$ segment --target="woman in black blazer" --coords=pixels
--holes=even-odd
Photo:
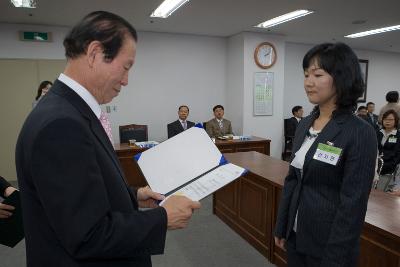
[[[383,114],[382,119],[382,129],[378,133],[378,146],[379,154],[382,158],[384,163],[380,172],[382,174],[390,174],[395,171],[396,165],[400,163],[400,132],[396,129],[398,129],[399,118],[397,114],[394,110],[388,110]]]
[[[275,230],[275,245],[287,250],[287,261],[289,267],[313,266],[330,267],[356,266],[358,257],[359,240],[365,216],[369,194],[374,176],[377,151],[377,140],[375,131],[368,123],[353,114],[359,97],[363,94],[364,86],[358,59],[350,47],[342,43],[331,44],[327,43],[313,47],[303,58],[304,85],[308,100],[316,106],[311,115],[301,120],[296,131],[290,168],[285,181],[279,208]]]

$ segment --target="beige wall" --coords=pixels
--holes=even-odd
[[[9,180],[17,180],[15,168],[15,148],[16,142],[19,132],[26,117],[32,109],[32,104],[36,95],[37,89],[40,82],[44,80],[54,81],[63,70],[65,65],[65,60],[43,60],[21,59],[0,59],[0,79],[1,83],[0,94],[0,121],[1,127],[0,150],[0,175]]]

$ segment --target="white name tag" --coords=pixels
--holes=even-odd
[[[390,137],[388,140],[389,143],[397,143],[397,138],[393,137]]]
[[[319,142],[316,152],[313,157],[313,159],[330,164],[336,166],[337,163],[340,158],[342,151],[342,149],[337,147],[332,146],[320,143]]]

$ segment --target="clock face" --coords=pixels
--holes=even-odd
[[[275,49],[272,44],[266,43],[266,42],[261,44],[256,48],[255,53],[255,58],[256,64],[260,67],[265,69],[271,67],[275,62],[276,58],[276,54]]]
[[[274,51],[272,47],[267,45],[262,45],[264,46],[261,46],[258,52],[257,58],[258,58],[259,63],[265,66],[271,65],[273,61],[272,61],[274,57]]]

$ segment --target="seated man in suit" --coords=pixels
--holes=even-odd
[[[224,107],[221,105],[216,105],[213,109],[214,114],[215,118],[210,120],[206,123],[206,130],[209,136],[211,137],[215,137],[222,136],[230,134],[233,135],[231,123],[229,120],[223,118],[224,114]]]
[[[196,123],[190,121],[186,121],[189,114],[189,110],[188,106],[184,105],[181,105],[178,109],[178,115],[179,119],[167,125],[168,133],[168,138],[170,138],[182,132],[187,129],[192,128],[195,124]]]

